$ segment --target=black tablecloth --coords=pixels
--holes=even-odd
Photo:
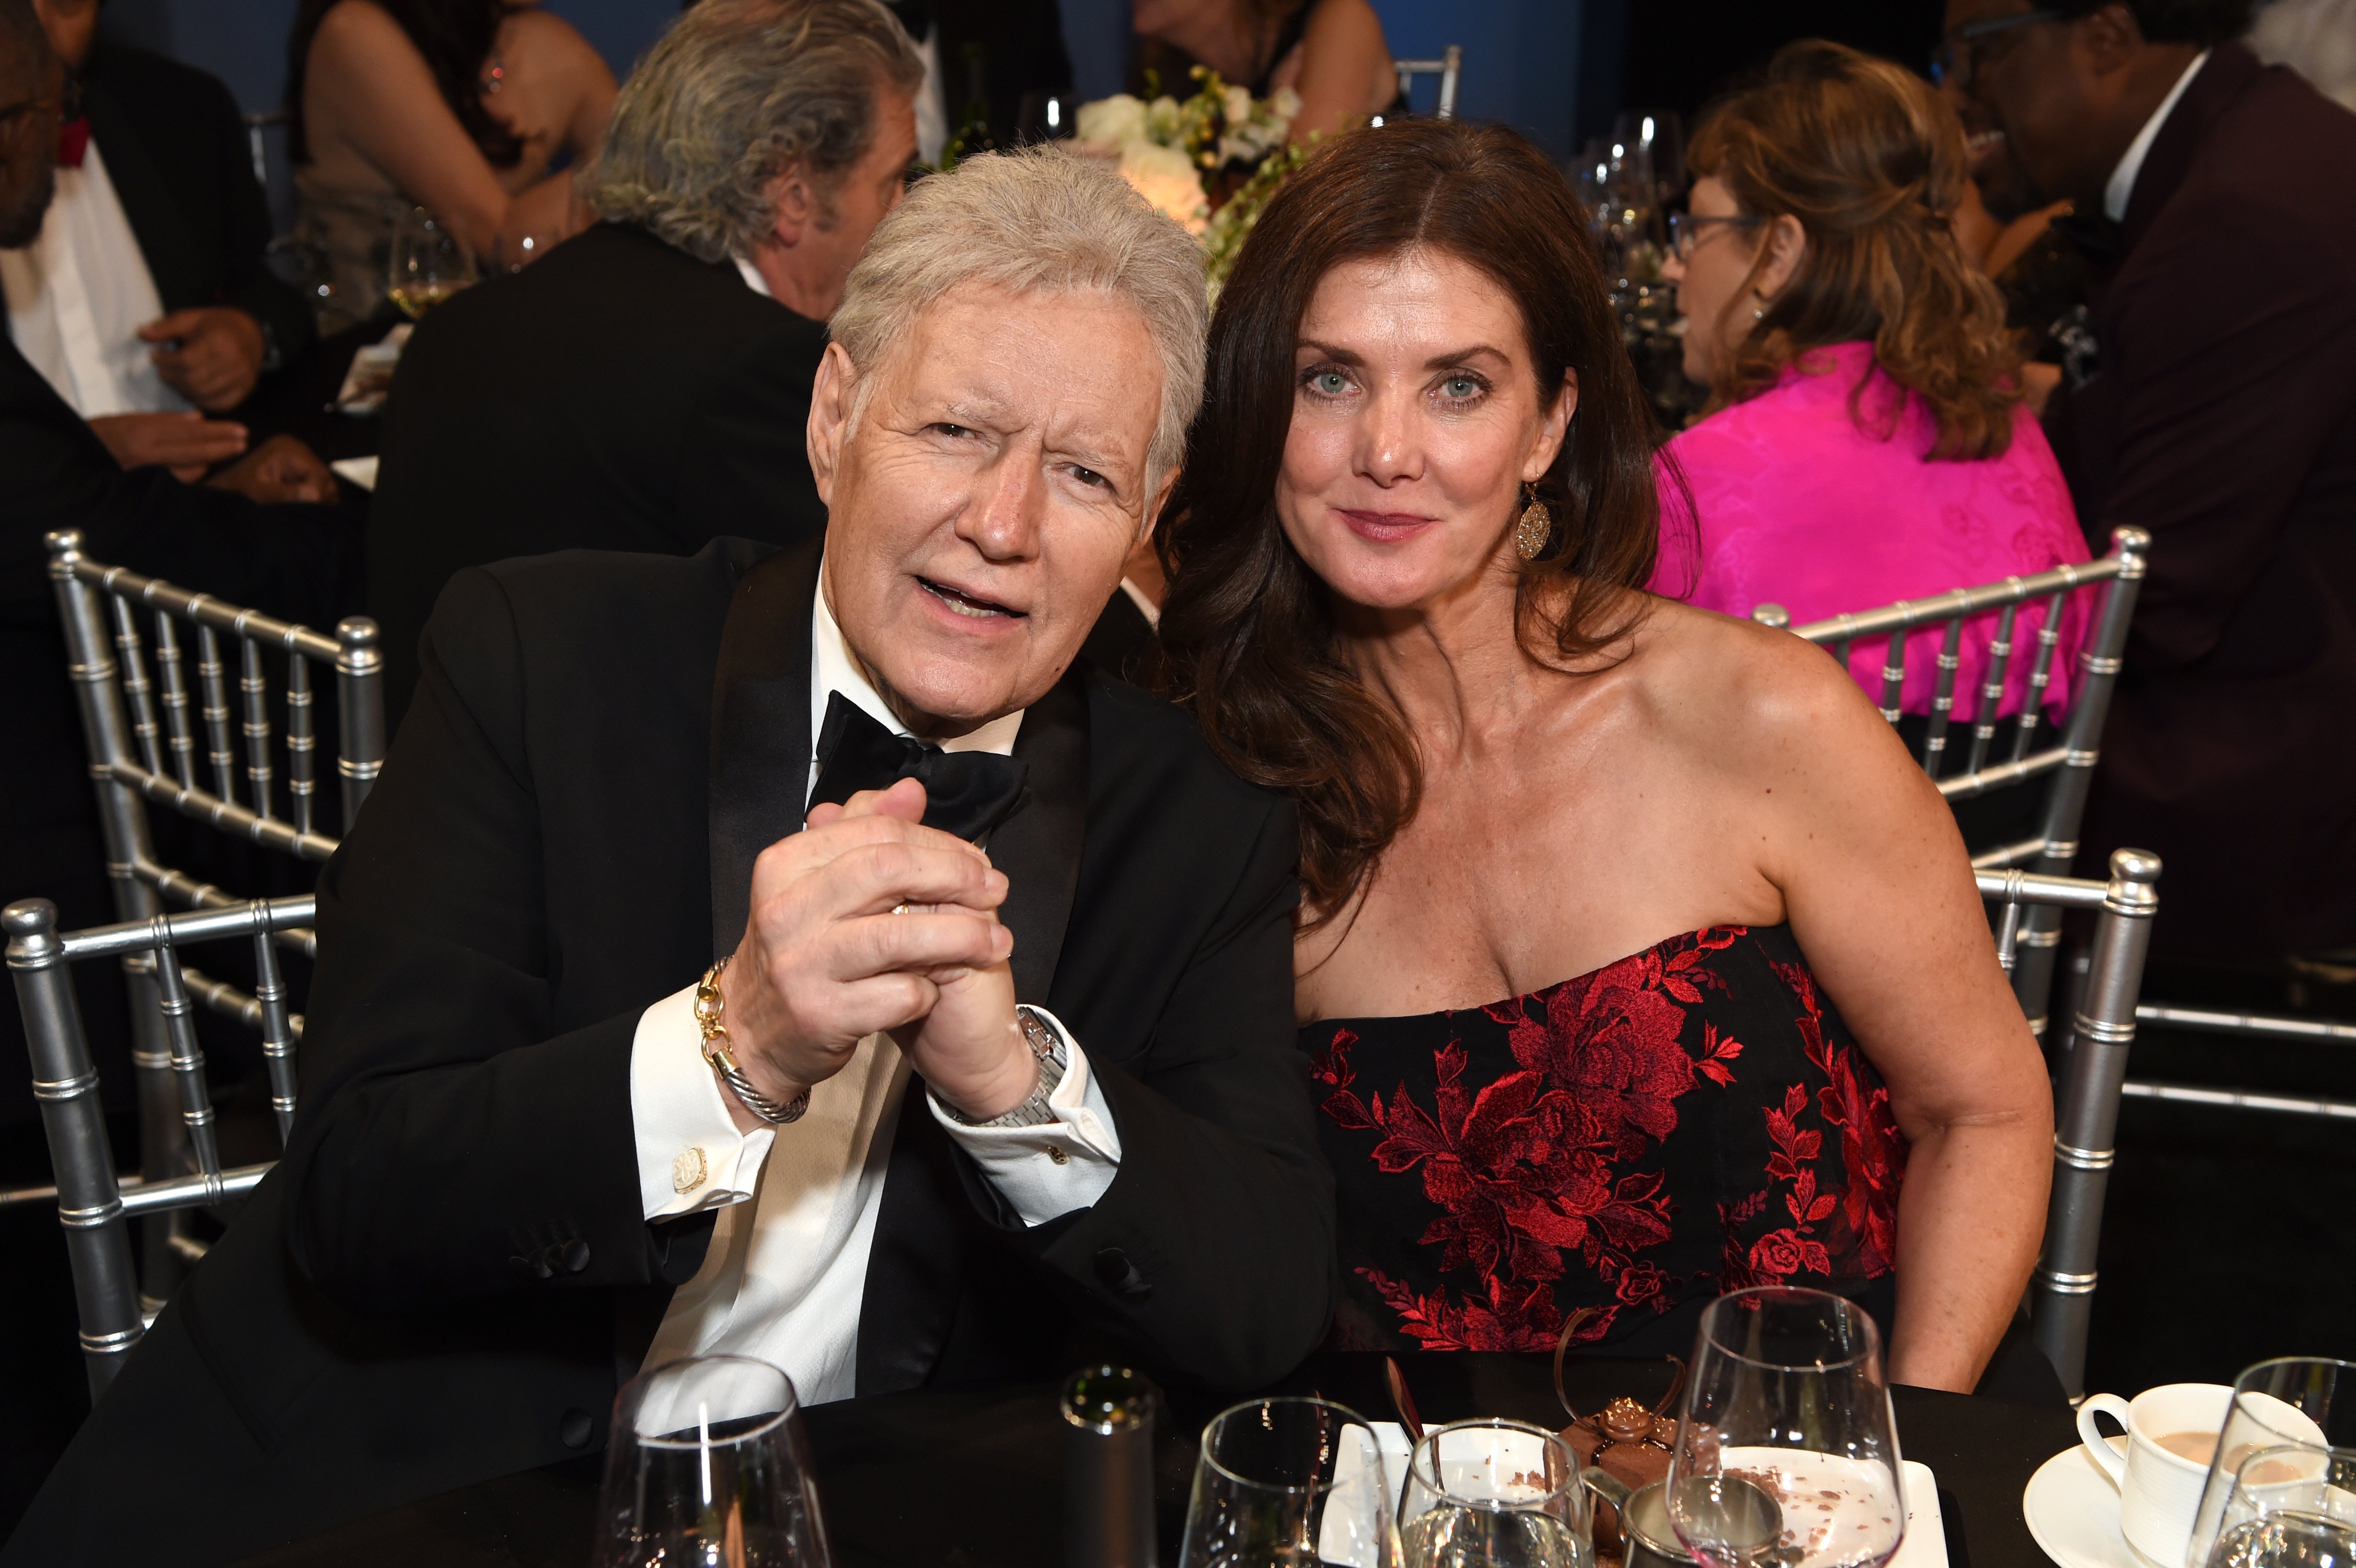
[[[838,1568],[1050,1568],[1060,1561],[1063,1432],[1050,1385],[991,1390],[928,1391],[818,1406],[804,1414]],[[600,1462],[590,1458],[465,1488],[339,1529],[252,1560],[249,1568],[585,1568]],[[1929,1465],[1938,1477],[1952,1568],[2047,1568],[2021,1518],[2026,1480],[2045,1458],[2077,1441],[2071,1412],[1900,1387],[1893,1394],[1904,1455]],[[1544,1357],[1454,1353],[1403,1359],[1421,1415],[1427,1424],[1491,1413],[1561,1424]],[[1212,1409],[1182,1397],[1158,1437],[1157,1499],[1165,1565],[1174,1565],[1198,1430]],[[1338,1354],[1317,1356],[1281,1392],[1315,1392],[1377,1419],[1392,1418],[1378,1357]],[[1649,1401],[1667,1386],[1665,1363],[1588,1360],[1567,1369],[1568,1390],[1584,1412],[1622,1392]]]

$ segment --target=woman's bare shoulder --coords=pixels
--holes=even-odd
[[[1338,54],[1388,65],[1391,59],[1379,16],[1368,0],[1318,0],[1308,17],[1301,36],[1306,52],[1327,56]]]
[[[611,84],[614,78],[603,57],[572,24],[536,6],[511,12],[501,24],[496,46],[508,65],[520,72],[528,70],[550,79],[586,77]]]
[[[314,34],[307,63],[308,69],[315,73],[324,69],[367,69],[384,61],[389,55],[422,61],[423,57],[395,17],[373,0],[338,0],[322,16]]]
[[[1828,652],[1781,630],[1655,597],[1633,633],[1629,668],[1671,741],[1703,755],[1741,760],[1797,745],[1840,748],[1855,744],[1886,746],[1888,725]]]

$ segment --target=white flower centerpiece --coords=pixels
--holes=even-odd
[[[1287,87],[1262,100],[1223,81],[1216,73],[1198,65],[1192,73],[1200,89],[1185,101],[1162,93],[1141,99],[1124,93],[1080,106],[1076,122],[1076,140],[1085,147],[1118,159],[1123,176],[1155,208],[1178,222],[1201,241],[1214,298],[1268,197],[1305,156],[1304,149],[1286,144],[1290,125],[1301,106],[1298,94]]]

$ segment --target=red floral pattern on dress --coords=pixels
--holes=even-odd
[[[1430,1053],[1433,1090],[1425,1104],[1399,1079],[1389,1093],[1363,1093],[1354,1059],[1362,1034],[1340,1026],[1310,1062],[1321,1114],[1335,1129],[1373,1138],[1361,1151],[1383,1177],[1415,1176],[1430,1216],[1414,1239],[1426,1282],[1345,1258],[1400,1334],[1428,1349],[1550,1350],[1570,1309],[1590,1308],[1576,1339],[1601,1340],[1628,1315],[1665,1312],[1693,1291],[1804,1277],[1879,1277],[1894,1258],[1896,1199],[1906,1153],[1878,1077],[1825,1008],[1805,965],[1766,960],[1773,997],[1751,995],[1735,1010],[1720,956],[1752,933],[1729,926],[1676,938],[1587,976],[1454,1019],[1451,1038]],[[1780,1067],[1789,1080],[1764,1107],[1759,1186],[1716,1196],[1718,1257],[1681,1275],[1672,1268],[1678,1189],[1695,1190],[1662,1154],[1688,1102],[1719,1117],[1712,1097]],[[1464,1027],[1501,1028],[1515,1068],[1484,1083],[1469,1082]],[[1772,1067],[1725,1026],[1739,1013],[1754,1044],[1762,1003],[1777,1025]]]

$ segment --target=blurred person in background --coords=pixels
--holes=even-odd
[[[2356,112],[2356,0],[2268,0],[2261,7],[2245,42],[2265,63],[2288,66],[2305,77],[2325,95]]]
[[[1407,109],[1380,21],[1368,0],[1131,0],[1132,25],[1141,43],[1138,66],[1157,71],[1161,91],[1183,98],[1194,90],[1186,73],[1198,62],[1259,98],[1289,87],[1301,96],[1301,105],[1292,123],[1290,138],[1297,143],[1351,127],[1371,115],[1404,113]]]
[[[1967,152],[1960,125],[1935,92],[1908,70],[1835,43],[1807,39],[1779,51],[1762,83],[1725,101],[1697,131],[1688,159],[1697,179],[1665,274],[1677,284],[1687,375],[1711,389],[1706,416],[1668,443],[1665,461],[1691,488],[1690,513],[1671,485],[1653,591],[1739,617],[1763,602],[1783,604],[1796,624],[2087,559],[2060,467],[2020,394],[2020,363],[1997,289],[1962,254],[1950,219],[1966,187]],[[1931,626],[1910,639],[1902,712],[1931,712],[1942,629]],[[2047,701],[2066,702],[2091,616],[2077,603],[2066,613]],[[1965,624],[1954,691],[1977,693],[1996,624],[1993,615]],[[1849,669],[1869,694],[1881,691],[1886,643],[1859,639]],[[2030,678],[2028,660],[2013,662],[2001,712],[2018,711]],[[2015,642],[2026,645],[2044,612],[2024,608]]]
[[[368,318],[384,297],[392,232],[410,206],[423,207],[487,269],[511,270],[544,253],[589,220],[574,192],[574,172],[599,146],[617,91],[606,63],[567,22],[512,0],[301,0],[289,44],[286,104],[298,205],[297,232],[333,292],[319,305],[320,325],[330,332]]]
[[[36,12],[68,75],[53,198],[35,233],[0,252],[0,294],[5,294],[8,335],[18,351],[127,468],[155,464],[190,480],[247,451],[248,431],[227,415],[247,400],[262,376],[303,352],[314,336],[310,313],[300,293],[267,268],[270,221],[235,101],[215,77],[156,55],[96,37],[100,0],[37,0]]]
[[[2085,341],[2045,418],[2090,542],[2124,525],[2148,529],[2154,541],[2095,773],[2081,865],[2099,867],[2111,848],[2134,844],[2163,858],[2169,914],[2155,927],[2155,955],[2271,971],[2289,954],[2356,947],[2356,732],[2343,720],[2356,699],[2356,117],[2287,69],[2263,66],[2237,39],[2250,26],[2248,0],[2065,0],[2034,10],[2019,0],[1950,0],[1946,47],[1961,85],[2001,136],[2004,156],[1986,171],[1989,205],[2024,208],[2063,198],[2103,221]]]
[[[463,291],[423,320],[405,350],[390,395],[380,479],[369,518],[369,606],[383,627],[390,711],[397,720],[416,677],[416,640],[445,581],[466,565],[574,547],[689,554],[723,533],[790,545],[815,536],[825,521],[801,435],[830,316],[873,228],[898,201],[916,146],[912,101],[923,67],[900,24],[874,0],[702,0],[647,53],[620,97],[603,154],[583,182],[605,219],[532,268]]]

